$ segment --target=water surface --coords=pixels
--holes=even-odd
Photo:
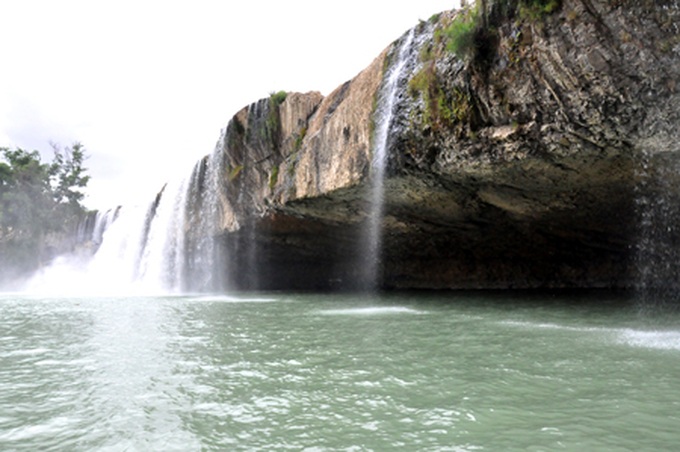
[[[0,295],[0,450],[408,450],[673,450],[680,441],[680,318],[674,314],[657,315],[610,293],[582,297],[546,295],[459,294],[439,295],[406,294],[377,297],[348,295],[241,294],[232,296],[64,298]]]

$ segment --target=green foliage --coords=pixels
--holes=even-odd
[[[438,27],[434,29],[433,37],[433,41],[436,45],[440,45],[444,38],[445,34],[443,29]]]
[[[438,98],[440,94],[441,90],[437,81],[433,63],[425,66],[412,77],[408,85],[410,95],[415,98],[416,97],[422,96],[425,108],[423,112],[423,120],[425,124],[433,125],[437,117],[437,107],[439,103]]]
[[[56,145],[53,145],[54,155],[54,161],[50,168],[50,175],[54,179],[53,196],[56,202],[66,204],[74,208],[78,208],[84,196],[81,189],[85,188],[90,178],[86,173],[86,170],[83,165],[86,157],[84,148],[81,143],[76,142],[69,148],[62,150]]]
[[[281,125],[280,122],[279,107],[285,100],[288,94],[284,91],[275,92],[270,94],[268,111],[264,125],[265,126],[257,128],[259,137],[267,142],[277,150],[280,143],[279,142],[279,137]]]
[[[476,9],[469,9],[458,14],[451,23],[444,31],[448,39],[447,44],[447,49],[455,54],[462,60],[473,54],[475,47],[475,34],[478,27],[478,10]]]
[[[540,20],[545,16],[555,12],[561,5],[561,0],[521,0],[519,6],[520,17],[534,21]]]
[[[275,139],[280,129],[280,119],[279,115],[278,108],[271,108],[268,113],[265,125],[264,133],[264,137],[269,140],[275,145]]]
[[[297,135],[294,144],[293,151],[295,152],[299,151],[302,145],[304,138],[305,137],[307,132],[307,128],[303,127]]]
[[[272,168],[269,179],[269,186],[270,190],[273,190],[278,180],[279,168],[278,164]]]
[[[449,51],[455,53],[461,60],[470,58],[477,63],[488,63],[492,59],[497,46],[498,32],[496,28],[505,20],[518,14],[522,20],[536,22],[557,11],[561,5],[561,0],[507,0],[491,2],[491,7],[487,9],[485,1],[480,0],[474,8],[468,8],[460,12],[444,30],[447,40],[446,46]]]
[[[426,44],[421,47],[419,54],[420,60],[424,62],[430,61],[435,58],[435,49],[433,45],[431,44]]]
[[[244,165],[238,165],[230,169],[228,179],[230,182],[236,179],[244,169]]]
[[[469,120],[472,112],[469,96],[461,89],[456,87],[448,93],[444,88],[443,84],[438,78],[435,65],[431,62],[414,75],[408,85],[410,95],[414,97],[422,96],[425,108],[423,112],[423,123],[435,128],[452,126],[455,122],[464,122]]]
[[[296,168],[298,163],[299,155],[299,151],[296,150],[286,158],[287,166],[287,171],[288,177],[293,177],[295,174]]]
[[[227,130],[226,134],[227,140],[227,145],[229,149],[237,149],[239,145],[243,144],[243,141],[248,139],[248,135],[244,126],[238,118],[235,115],[230,121],[227,126]]]
[[[49,217],[53,198],[51,190],[50,177],[52,166],[41,162],[40,154],[36,151],[29,152],[22,149],[11,150],[4,147],[2,154],[6,162],[3,166],[2,197],[0,201],[0,208],[2,223],[0,223],[0,238],[12,237],[17,238],[36,235],[42,232],[43,226]]]
[[[277,91],[279,92],[274,92],[270,93],[270,98],[273,104],[273,105],[278,106],[282,104],[285,100],[287,96],[288,93],[285,91]]]
[[[420,70],[410,79],[408,84],[409,92],[412,97],[416,97],[422,93],[425,93],[432,82],[432,73],[431,66],[428,65]]]
[[[84,196],[81,190],[85,188],[89,180],[83,165],[86,158],[85,148],[79,143],[75,143],[72,147],[62,150],[53,145],[55,158],[51,164],[43,163],[37,150],[31,152],[19,149],[0,148],[0,196],[0,272],[5,272],[5,277],[11,270],[20,272],[33,270],[45,257],[45,237],[49,234],[67,232],[68,228],[74,225],[85,211],[81,203]]]
[[[453,90],[451,94],[451,100],[449,104],[450,115],[453,121],[454,117],[457,121],[471,120],[473,112],[470,97],[468,93],[461,89],[456,87]]]

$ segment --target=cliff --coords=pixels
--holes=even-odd
[[[315,92],[279,94],[257,102],[234,115],[217,147],[223,155],[220,237],[227,253],[232,288],[355,288],[363,273],[364,232],[369,218],[374,126],[383,98],[386,74],[400,59],[399,49],[406,47],[389,132],[378,285],[385,288],[629,287],[640,282],[640,262],[660,253],[653,245],[659,225],[667,230],[664,243],[680,240],[670,226],[677,200],[676,154],[680,149],[680,88],[676,81],[680,72],[680,1],[634,1],[564,0],[533,11],[521,2],[490,2],[486,27],[477,29],[465,54],[458,56],[449,50],[453,26],[464,21],[465,11],[446,12],[418,25],[407,45],[408,33],[387,48],[367,69],[325,97]]]

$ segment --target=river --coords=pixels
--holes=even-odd
[[[445,450],[673,450],[680,442],[680,315],[649,309],[619,295],[604,292],[586,295],[503,293],[398,294],[377,296],[272,293],[213,296],[58,298],[6,294],[0,296],[0,451],[291,450],[326,451]]]

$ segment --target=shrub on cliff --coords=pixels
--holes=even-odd
[[[520,19],[535,22],[556,11],[561,5],[561,0],[500,0],[496,1],[478,0],[474,7],[467,6],[462,9],[445,30],[447,38],[447,49],[456,54],[461,60],[470,58],[478,62],[489,60],[493,53],[497,32],[496,27],[507,18],[519,16]]]
[[[519,7],[520,17],[527,18],[533,20],[537,20],[548,14],[550,14],[557,10],[561,4],[560,0],[521,0]]]
[[[460,59],[464,59],[474,51],[475,37],[476,30],[478,27],[478,8],[464,10],[460,12],[445,31],[448,38],[447,49],[457,55]]]
[[[279,92],[274,92],[270,93],[270,98],[272,102],[275,106],[282,104],[285,100],[287,96],[287,92],[285,91],[277,91]]]

